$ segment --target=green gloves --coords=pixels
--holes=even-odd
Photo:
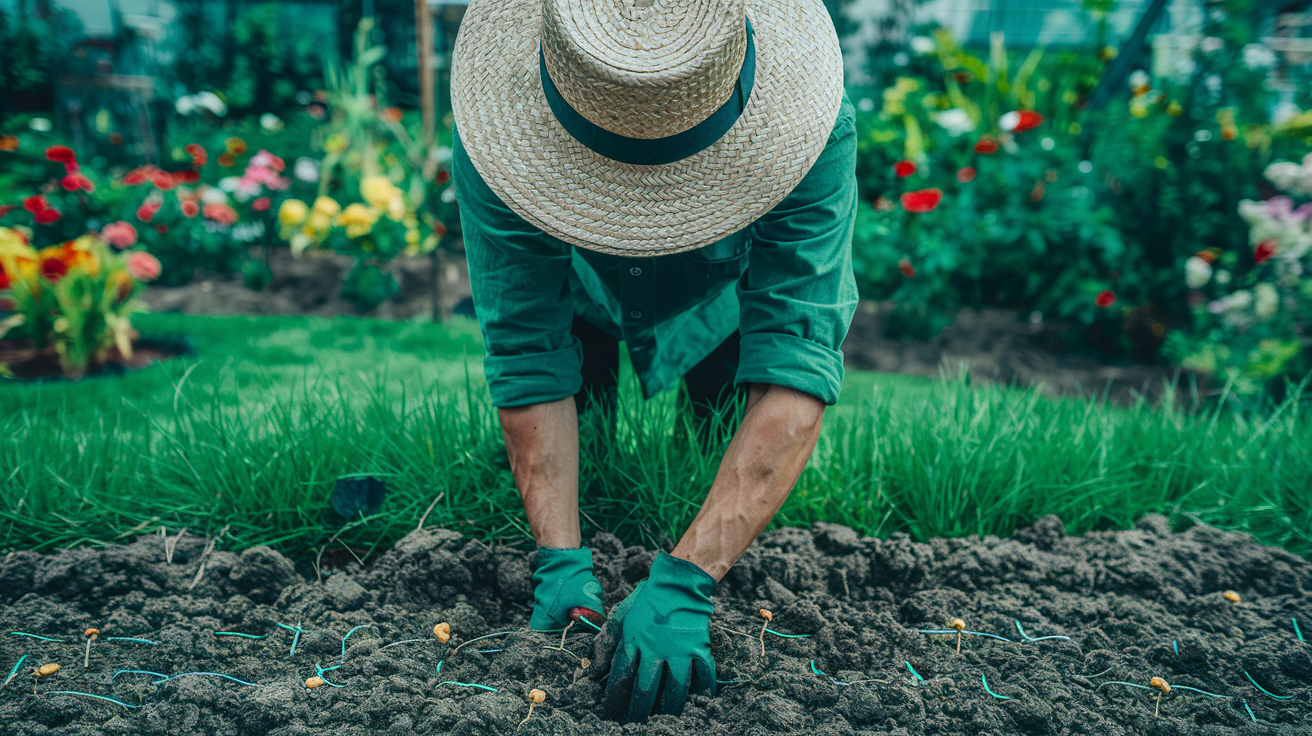
[[[593,574],[592,552],[586,548],[560,548],[538,547],[532,576],[535,604],[529,627],[536,631],[563,629],[575,620],[571,613],[581,613],[596,624],[604,620],[604,601],[602,587]]]
[[[696,565],[661,552],[651,566],[649,576],[614,610],[598,641],[598,650],[613,649],[605,700],[606,717],[625,722],[641,722],[654,713],[679,715],[689,693],[714,695],[716,684],[715,663],[710,650],[709,627],[713,606],[710,596],[718,583]]]

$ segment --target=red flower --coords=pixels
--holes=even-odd
[[[68,273],[69,267],[63,260],[56,258],[48,258],[41,261],[40,266],[41,273],[46,279],[52,283],[57,282]]]
[[[903,160],[897,162],[894,167],[895,174],[900,178],[905,178],[913,174],[917,171],[917,165],[913,162],[909,160]]]
[[[24,209],[31,213],[35,214],[43,210],[50,208],[50,204],[44,195],[38,194],[25,198],[22,202]]]
[[[436,183],[440,185],[445,183],[450,180],[450,174],[445,170],[440,170],[436,176]]]
[[[0,217],[4,217],[6,215],[11,211],[16,208],[14,205],[0,205]]]
[[[900,199],[903,208],[909,212],[918,213],[925,213],[935,210],[942,200],[943,192],[937,188],[902,193]]]
[[[194,218],[200,211],[200,207],[195,201],[187,200],[181,204],[181,211],[184,216],[188,218]]]
[[[151,174],[154,167],[150,166],[143,166],[129,172],[123,177],[122,182],[124,185],[131,186],[142,184],[150,180]]]
[[[1109,290],[1104,290],[1097,295],[1095,302],[1098,307],[1103,308],[1109,307],[1115,302],[1116,298],[1115,294]]]
[[[161,265],[157,258],[144,251],[133,251],[127,256],[126,268],[130,275],[139,281],[150,282],[159,277],[161,270]]]
[[[977,172],[974,167],[964,167],[958,171],[957,176],[958,181],[962,183],[968,183],[976,178]]]
[[[149,222],[162,206],[162,201],[151,199],[147,199],[138,208],[136,214],[139,219],[144,222]]]
[[[192,143],[184,147],[185,152],[193,158],[193,166],[197,168],[203,167],[207,163],[208,157],[207,150],[198,144]]]
[[[57,221],[61,218],[61,214],[56,208],[51,207],[39,211],[33,214],[36,224],[50,224]]]
[[[181,183],[193,184],[199,182],[199,172],[194,169],[186,169],[171,173],[172,180],[175,185]]]
[[[46,148],[45,155],[48,160],[67,164],[76,162],[75,152],[69,147],[61,145],[57,145]]]
[[[1272,240],[1264,240],[1255,247],[1254,260],[1255,264],[1260,265],[1274,256],[1276,252],[1276,243]]]
[[[916,274],[915,270],[909,259],[903,256],[898,263],[899,271],[907,278],[914,278]]]
[[[271,201],[269,197],[260,197],[252,202],[252,209],[259,212],[263,212],[269,210],[271,206]]]
[[[160,224],[156,224],[154,227],[158,233],[163,234],[167,233],[168,229],[167,225]]]
[[[1009,132],[1020,133],[1038,127],[1043,121],[1042,115],[1036,112],[1028,110],[1009,112],[1002,117],[999,122],[1002,129]]]
[[[239,219],[238,214],[231,206],[223,203],[212,203],[204,205],[202,209],[203,216],[222,225],[231,225],[236,223]]]
[[[172,189],[177,185],[173,174],[157,169],[153,169],[148,174],[153,184],[158,188],[164,191],[168,191]]]
[[[974,149],[977,153],[986,154],[991,154],[995,153],[999,150],[999,146],[998,142],[990,138],[983,138],[977,142]]]
[[[10,280],[2,265],[0,265],[0,291],[10,288]]]
[[[68,191],[75,191],[82,189],[89,193],[95,192],[95,184],[87,177],[79,173],[71,173],[61,179],[61,186]]]
[[[64,164],[64,166],[66,173],[71,174],[76,173],[80,171],[80,165],[74,162]]]

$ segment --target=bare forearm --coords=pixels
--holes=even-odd
[[[554,402],[498,410],[513,475],[522,498],[532,531],[538,546],[567,548],[580,546],[578,505],[578,421],[573,397],[568,397]]]
[[[672,553],[676,557],[693,562],[717,580],[721,579],[773,517],[789,494],[810,457],[818,439],[825,406],[819,399],[800,391],[766,384],[753,384],[745,416],[722,461],[711,490],[697,516]]]

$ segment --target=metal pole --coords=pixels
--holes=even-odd
[[[433,146],[436,123],[433,52],[432,17],[427,0],[415,0],[415,12],[417,56],[422,122],[422,141],[426,149]]]
[[[1117,57],[1112,66],[1100,81],[1090,98],[1087,109],[1091,112],[1101,109],[1110,101],[1112,91],[1121,87],[1128,75],[1131,68],[1141,52],[1150,29],[1166,6],[1168,0],[1153,0],[1150,6],[1144,11],[1134,32],[1129,39],[1124,42]]]

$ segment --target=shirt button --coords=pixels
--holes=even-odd
[[[634,267],[630,269],[630,274],[633,276],[638,276],[642,274],[642,269],[638,267]]]
[[[630,313],[630,316],[634,319],[640,319],[642,316],[642,311],[635,310]]]

